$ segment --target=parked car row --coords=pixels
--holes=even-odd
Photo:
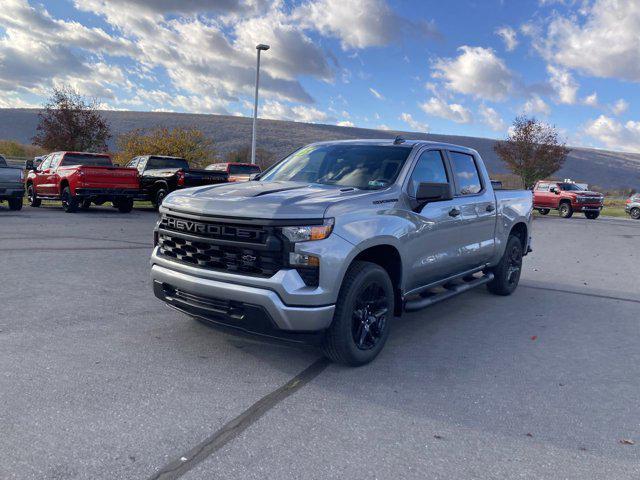
[[[247,173],[260,172],[259,166],[248,164],[214,164],[205,169],[191,169],[187,161],[178,157],[151,155],[134,157],[125,167],[114,165],[109,155],[96,153],[60,151],[26,162],[28,172],[25,183],[24,170],[5,166],[4,158],[0,165],[4,167],[0,174],[0,200],[8,199],[11,209],[17,210],[21,208],[25,189],[30,207],[40,207],[42,200],[60,200],[65,212],[73,212],[109,202],[121,212],[126,213],[132,210],[134,200],[150,201],[157,210],[166,195],[178,189],[250,179]]]

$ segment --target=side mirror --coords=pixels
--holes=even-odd
[[[421,203],[444,201],[453,199],[453,193],[450,184],[446,183],[433,183],[421,182],[418,186],[416,193],[416,200]]]
[[[32,159],[27,159],[25,162],[25,169],[28,170],[32,171],[35,170],[34,160]]]
[[[560,193],[560,190],[556,187],[552,187],[551,186],[550,191],[557,195],[561,194]]]
[[[254,173],[249,176],[249,181],[256,181],[260,179],[261,173],[262,172],[257,172],[259,173]]]

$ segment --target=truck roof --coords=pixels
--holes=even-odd
[[[105,157],[109,157],[110,159],[110,155],[106,153],[85,152],[75,151],[58,151],[54,152],[51,152],[50,155],[53,154],[66,154],[83,155],[96,156]]]
[[[449,143],[431,141],[427,140],[419,140],[405,139],[400,143],[395,143],[395,139],[353,139],[349,140],[339,140],[318,142],[311,144],[314,145],[348,144],[357,145],[378,145],[383,146],[406,147],[427,146],[438,147],[448,149],[453,149],[464,152],[478,155],[477,151],[471,148]]]

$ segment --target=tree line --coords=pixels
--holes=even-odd
[[[55,88],[40,113],[36,134],[32,140],[34,146],[42,151],[70,150],[75,151],[108,151],[107,143],[112,137],[109,125],[99,109],[100,105],[96,99],[87,99],[69,87]],[[533,117],[517,116],[506,138],[495,143],[494,150],[509,170],[520,179],[523,188],[531,188],[537,181],[551,176],[561,169],[571,151],[561,139],[557,128]],[[116,163],[123,164],[138,155],[151,154],[183,157],[195,167],[202,167],[217,161],[250,162],[250,149],[249,145],[227,153],[222,157],[218,156],[213,141],[196,128],[174,128],[158,127],[150,130],[136,129],[121,135],[116,139],[117,150],[115,154]],[[255,151],[257,163],[264,169],[276,161],[272,152],[259,148]],[[0,141],[0,152],[4,147]]]

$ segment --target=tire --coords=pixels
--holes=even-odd
[[[543,208],[538,210],[541,215],[548,215],[550,211],[551,210],[547,208]]]
[[[89,210],[89,207],[90,209],[92,203],[91,200],[87,199],[83,200],[82,201],[80,207],[83,210]]]
[[[573,209],[570,203],[566,202],[562,202],[559,206],[559,213],[560,217],[565,218],[571,218],[573,214]]]
[[[40,207],[41,204],[41,200],[37,198],[37,195],[34,187],[33,184],[28,184],[27,189],[27,194],[28,202],[30,206],[35,208]]]
[[[154,208],[154,209],[158,210],[167,194],[168,194],[167,190],[164,188],[159,188],[155,193],[152,200],[152,204]]]
[[[78,201],[76,197],[71,194],[71,189],[67,186],[62,191],[61,199],[63,208],[66,213],[73,213],[77,211],[78,207]]]
[[[10,198],[8,199],[8,203],[10,210],[14,211],[18,211],[22,209],[23,205],[23,199],[24,198],[21,197],[17,198]]]
[[[514,235],[510,235],[506,247],[505,251],[499,263],[488,271],[494,274],[494,279],[487,284],[487,289],[494,294],[503,296],[507,296],[513,293],[518,285],[522,269],[523,248],[521,240]]]
[[[349,267],[341,286],[332,324],[327,331],[322,344],[322,349],[326,357],[334,362],[350,366],[360,366],[371,362],[381,351],[388,338],[395,305],[394,288],[387,272],[379,266],[370,262],[356,261]]]
[[[600,214],[600,212],[585,212],[585,217],[588,219],[593,220],[598,218]]]
[[[638,220],[640,219],[640,209],[639,207],[635,207],[631,209],[629,213],[630,213],[631,218]]]
[[[114,203],[114,205],[118,210],[119,212],[124,213],[128,213],[132,211],[134,203],[133,199],[129,198],[124,198],[117,201],[119,202]]]

